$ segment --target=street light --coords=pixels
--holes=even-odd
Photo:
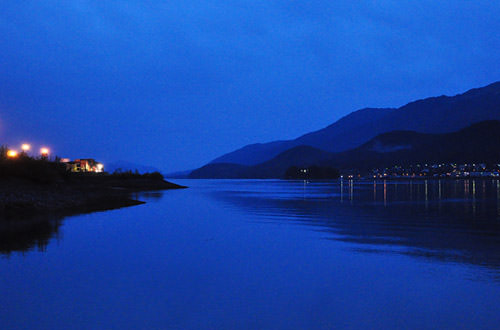
[[[40,149],[40,152],[43,157],[47,157],[49,153],[49,149],[44,147]]]
[[[29,144],[22,144],[22,145],[21,147],[24,152],[26,152],[30,150],[31,149],[31,145]]]
[[[18,152],[14,150],[8,150],[7,155],[10,158],[16,158],[18,156]]]

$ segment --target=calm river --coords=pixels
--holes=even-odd
[[[378,181],[351,182],[347,181],[317,182],[260,180],[173,180],[190,187],[189,189],[139,195],[148,203],[140,206],[21,225],[2,225],[0,232],[0,329],[159,328],[198,329],[274,329],[393,328],[429,329],[442,328],[497,329],[500,324],[500,182],[495,180],[390,182]]]

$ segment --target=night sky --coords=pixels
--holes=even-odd
[[[32,1],[0,1],[0,142],[15,146],[27,140],[37,146],[44,143],[62,157],[92,157],[105,162],[124,160],[155,166],[167,172],[198,167],[218,156],[250,143],[292,138],[328,125],[346,114],[363,107],[400,106],[415,99],[444,94],[452,95],[500,80],[500,1],[402,1],[271,1],[218,1],[100,0],[92,1],[54,0]]]

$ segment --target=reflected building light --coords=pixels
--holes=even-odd
[[[341,175],[340,188],[340,194],[341,202],[343,202],[343,182],[342,177]]]
[[[438,197],[440,201],[442,197],[442,189],[441,180],[439,180],[438,183]]]
[[[439,180],[438,183],[439,184],[438,187],[439,191],[438,192],[438,208],[439,214],[441,214],[442,206],[442,187],[441,180]]]
[[[385,179],[384,181],[384,185],[383,183],[384,191],[384,206],[387,206],[387,183]]]
[[[497,213],[500,218],[500,182],[498,179],[497,181]]]
[[[425,195],[425,199],[427,202],[428,198],[428,181],[426,180],[424,181]]]
[[[476,187],[475,189],[476,183],[474,179],[472,182],[472,205],[473,215],[476,215]]]
[[[428,182],[426,179],[424,183],[425,193],[425,207],[427,211],[429,205],[428,196]]]
[[[349,197],[352,205],[353,199],[353,180],[349,180]]]

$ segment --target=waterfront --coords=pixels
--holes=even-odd
[[[335,328],[494,328],[500,323],[500,183],[496,180],[402,181],[345,181],[316,182],[265,180],[196,180],[179,182],[190,189],[143,194],[137,196],[149,203],[139,206],[60,219],[45,219],[23,231],[18,228],[1,233],[0,325],[4,328],[138,328]]]

